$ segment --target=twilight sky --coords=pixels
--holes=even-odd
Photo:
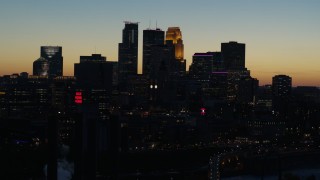
[[[89,55],[96,52],[104,55],[109,60],[118,60],[118,44],[121,40],[123,25],[124,20],[139,22],[139,62],[141,68],[142,36],[142,30],[148,28],[150,23],[153,29],[156,25],[156,20],[159,27],[166,31],[169,26],[179,26],[182,32],[185,48],[185,56],[188,66],[192,63],[192,55],[196,52],[220,51],[220,42],[237,41],[246,44],[246,66],[251,72],[252,76],[260,79],[260,85],[271,83],[272,76],[279,74],[290,75],[293,79],[293,85],[313,85],[320,86],[320,0],[207,0],[82,0],[1,0],[0,5],[0,75],[18,73],[25,71],[32,73],[32,64],[40,55],[40,46],[47,45],[58,45],[63,47],[64,65],[64,75],[73,75],[73,64],[79,61],[79,55]]]

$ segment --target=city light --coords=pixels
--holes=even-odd
[[[201,114],[203,117],[206,113],[206,108],[201,108],[200,111],[201,109]]]
[[[82,92],[76,92],[75,95],[75,103],[78,104],[82,104],[82,99],[83,101],[82,96]]]

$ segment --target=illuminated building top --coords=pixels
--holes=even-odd
[[[177,44],[179,40],[182,40],[182,34],[179,27],[169,27],[166,33],[166,40],[172,40],[173,42],[173,44]]]
[[[179,27],[169,27],[166,33],[166,41],[172,41],[175,47],[175,58],[179,60],[183,60],[184,58],[184,47],[182,38],[182,34]]]

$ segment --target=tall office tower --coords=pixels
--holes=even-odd
[[[173,43],[175,47],[175,58],[178,60],[183,60],[184,58],[184,47],[182,38],[182,34],[179,27],[169,27],[166,33],[166,41],[170,40],[174,42]]]
[[[33,64],[33,75],[40,76],[48,76],[49,74],[49,61],[42,57],[40,57],[40,58],[34,61]]]
[[[152,62],[149,75],[150,79],[155,80],[162,78],[159,73],[160,71],[161,66],[164,66],[161,68],[166,69],[162,71],[165,71],[166,75],[172,75],[176,72],[175,67],[176,62],[175,55],[174,47],[171,40],[169,43],[168,41],[165,45],[153,46],[151,48],[151,56]]]
[[[76,179],[94,179],[97,170],[103,168],[104,165],[97,163],[97,157],[111,147],[109,139],[109,131],[107,130],[110,117],[108,108],[110,107],[113,78],[113,68],[114,62],[107,62],[105,57],[100,54],[93,54],[90,56],[80,56],[80,63],[76,63],[74,66],[74,73],[76,80],[77,91],[75,93],[75,101],[80,107],[79,121],[76,124],[76,128],[77,140],[79,144],[79,148],[77,150],[79,153],[79,162],[76,162],[76,171],[75,175]]]
[[[184,75],[186,71],[186,61],[184,58],[184,46],[182,38],[182,34],[179,27],[169,27],[166,33],[166,44],[170,41],[172,41],[173,46],[174,44],[175,54],[175,58],[177,61],[175,62],[176,74],[179,75]]]
[[[164,45],[164,31],[161,31],[163,30],[156,28],[158,29],[148,29],[143,31],[143,74],[149,77],[150,77],[150,71],[152,71],[154,64],[152,57],[152,48],[155,46]]]
[[[137,74],[138,54],[138,23],[136,22],[125,22],[125,27],[122,32],[122,43],[119,43],[119,49],[118,54],[119,62],[118,66],[119,70],[119,79],[120,83],[121,83],[127,80],[128,76],[135,75]]]
[[[279,117],[284,116],[286,116],[290,110],[289,104],[290,100],[292,85],[292,78],[286,75],[277,75],[272,78],[272,105],[273,109],[276,113],[280,115]]]
[[[82,91],[83,99],[82,99],[84,104],[98,104],[100,112],[100,120],[107,120],[107,107],[110,102],[113,80],[113,62],[106,62],[106,57],[101,56],[101,54],[94,54],[91,56],[80,56],[80,63],[76,63],[74,66],[74,76],[77,78],[76,83],[78,88]]]
[[[245,68],[245,44],[234,42],[232,41],[228,43],[221,43],[221,51],[225,69],[229,71],[240,70],[246,69]]]
[[[55,121],[57,121],[58,125],[57,133],[58,133],[59,142],[67,145],[71,145],[74,132],[75,118],[74,116],[76,112],[76,105],[74,102],[74,98],[75,86],[76,80],[74,76],[61,76],[54,78],[51,82],[51,107],[60,112],[58,116],[57,115]]]
[[[63,60],[62,51],[62,47],[58,46],[41,46],[41,57],[42,57],[48,60],[50,69],[49,70],[49,77],[63,76]]]
[[[272,88],[273,96],[275,97],[286,98],[290,96],[291,94],[292,82],[292,78],[286,75],[277,75],[272,78]]]
[[[75,63],[74,66],[74,75],[77,79],[77,83],[79,87],[86,89],[104,89],[109,93],[111,93],[112,84],[113,80],[113,62],[107,62],[105,57],[100,54],[93,54],[90,56],[80,56],[80,63]]]

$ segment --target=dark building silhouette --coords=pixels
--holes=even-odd
[[[211,73],[210,78],[210,85],[204,88],[204,90],[208,89],[209,93],[205,92],[204,95],[210,94],[209,95],[211,96],[204,98],[207,99],[212,99],[212,98],[216,100],[226,100],[227,98],[228,77],[228,73],[226,72],[219,71],[215,71]]]
[[[58,111],[54,110],[51,110],[48,117],[48,148],[47,155],[48,159],[47,174],[47,179],[50,180],[57,180],[58,176],[58,167],[57,169],[58,164],[57,160],[58,156],[58,136],[57,138],[58,132],[57,134],[58,128],[58,123],[56,119],[59,119],[59,115]]]
[[[110,102],[113,84],[113,75],[114,73],[113,68],[114,62],[107,62],[105,57],[104,57],[99,54],[94,54],[91,56],[80,56],[80,63],[75,63],[74,68],[74,74],[77,80],[77,88],[82,91],[84,96],[83,99],[83,103],[94,103],[94,104],[98,103],[100,112],[101,119],[106,119],[107,107]]]
[[[22,77],[17,74],[4,76],[3,81],[0,87],[0,91],[6,92],[4,98],[6,99],[2,105],[1,111],[2,117],[7,117],[24,118],[29,119],[30,117],[31,122],[46,122],[46,116],[50,109],[51,99],[50,83],[47,76],[28,76],[27,78],[23,76]]]
[[[51,84],[51,90],[52,94],[51,96],[52,106],[58,113],[58,115],[55,120],[57,121],[58,125],[57,134],[58,132],[58,142],[65,144],[70,146],[72,143],[72,139],[74,134],[74,130],[75,120],[74,116],[76,112],[76,105],[74,102],[74,94],[76,89],[75,86],[76,81],[75,77],[71,76],[61,76],[54,78]]]
[[[138,61],[138,23],[129,22],[125,22],[125,27],[122,32],[122,43],[119,43],[118,61],[119,63],[119,79],[120,83],[126,81],[127,77],[131,75],[136,75],[138,66],[137,67]]]
[[[281,114],[285,114],[287,113],[289,109],[288,110],[289,101],[291,96],[292,86],[292,78],[286,75],[277,75],[272,78],[272,92],[273,96],[272,101],[274,110],[281,113]]]
[[[163,45],[164,43],[164,31],[161,31],[163,30],[156,28],[158,29],[148,29],[143,31],[143,74],[149,77],[151,72],[153,69],[153,61],[154,59],[152,57],[152,48],[155,46]]]
[[[292,82],[292,78],[290,76],[284,75],[277,75],[272,78],[272,83],[273,95],[276,97],[284,97],[282,98],[289,97],[291,94]]]
[[[272,85],[268,84],[269,85],[260,86],[257,93],[256,102],[256,108],[260,111],[268,111],[272,110]]]
[[[75,117],[76,123],[75,134],[76,138],[75,139],[75,162],[74,171],[75,169],[74,178],[81,180],[92,179],[96,179],[97,163],[97,125],[99,117],[98,113],[98,107],[92,104],[84,104],[79,107],[79,111]]]
[[[216,68],[228,72],[228,80],[227,97],[228,101],[232,101],[238,103],[252,103],[257,92],[258,84],[258,80],[251,77],[250,72],[245,66],[245,44],[240,43],[233,41],[226,43],[221,43],[221,55]]]
[[[80,63],[75,63],[74,68],[74,75],[77,79],[77,83],[79,87],[84,88],[99,88],[107,90],[110,94],[111,91],[113,79],[113,63],[111,62],[107,62],[105,57],[100,54],[92,54],[92,56],[80,56]]]
[[[111,146],[111,137],[110,126],[110,114],[109,109],[111,101],[111,96],[114,79],[113,78],[114,73],[113,66],[117,64],[114,62],[107,62],[105,57],[100,54],[93,54],[90,56],[80,56],[80,63],[76,63],[74,66],[74,74],[76,78],[76,85],[77,89],[75,93],[75,101],[79,107],[76,123],[77,148],[76,153],[79,158],[75,164],[75,175],[76,179],[95,179],[96,172],[109,167],[105,164],[108,162],[102,162],[98,163],[98,158],[115,146]]]
[[[257,94],[258,89],[259,85],[259,83],[258,79],[254,78],[253,78],[250,76],[245,76],[244,78],[243,76],[239,82],[238,87],[237,101],[239,102],[246,103],[252,103],[256,100],[254,98]]]
[[[306,101],[320,103],[320,89],[314,86],[299,86],[295,88],[294,87],[292,94],[298,99],[302,101]]]
[[[41,57],[42,57],[48,60],[49,64],[49,77],[63,76],[63,60],[62,51],[62,47],[58,46],[41,46]]]
[[[226,99],[227,95],[228,77],[228,72],[224,71],[221,58],[221,52],[207,52],[205,53],[195,53],[193,56],[193,61],[189,69],[189,76],[192,80],[188,85],[190,90],[188,90],[190,95],[189,99],[193,99],[196,97],[202,101],[200,102],[207,106],[211,106]]]
[[[20,77],[26,79],[24,78],[28,78],[29,74],[26,72],[21,72],[20,75]]]
[[[244,44],[231,41],[227,43],[221,43],[221,51],[225,69],[228,70],[241,70],[245,69],[245,44]]]
[[[160,76],[159,72],[161,65],[163,70],[164,68],[166,72],[165,75],[171,75],[175,74],[176,70],[175,65],[175,60],[176,62],[175,56],[174,47],[171,41],[168,41],[165,45],[153,46],[152,45],[151,52],[151,56],[152,62],[150,70],[151,70],[149,76],[151,80],[156,80],[160,78],[159,76]]]
[[[193,59],[192,64],[191,64],[189,69],[189,73],[192,78],[203,78],[208,79],[212,72],[213,72],[213,68],[214,54],[213,52],[209,52],[205,53],[196,53],[193,55]]]
[[[33,64],[33,75],[40,76],[48,76],[49,74],[49,70],[50,64],[49,66],[49,61],[42,57],[40,57],[40,58],[34,61]]]

